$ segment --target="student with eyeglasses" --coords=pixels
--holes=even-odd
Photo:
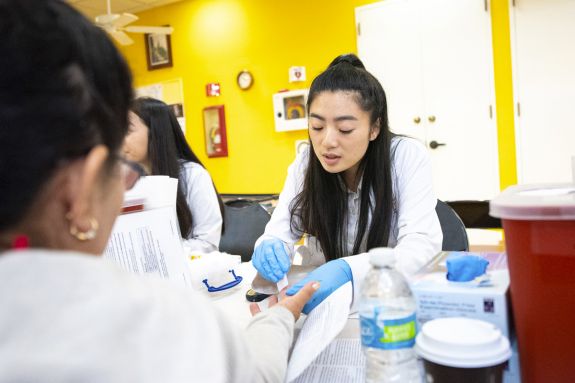
[[[128,126],[128,115],[132,98],[131,76],[125,62],[105,33],[62,0],[0,0],[0,185],[0,382],[155,382],[284,382],[295,319],[318,286],[310,282],[299,294],[284,299],[262,314],[252,305],[254,317],[246,329],[237,328],[200,293],[175,287],[165,280],[129,274],[101,256],[122,205],[124,191],[135,183],[139,174],[136,166],[119,155]]]
[[[123,145],[124,155],[130,160],[136,161],[145,168],[149,175],[165,175],[178,179],[178,188],[176,202],[177,215],[181,234],[184,239],[184,246],[191,250],[206,253],[218,250],[223,226],[223,203],[214,185],[210,175],[188,144],[182,130],[172,109],[162,101],[146,97],[136,98],[133,103],[129,118],[130,122],[129,129]]]

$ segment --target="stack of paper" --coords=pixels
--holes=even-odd
[[[125,214],[120,215],[115,222],[109,242],[104,253],[104,257],[115,262],[128,272],[140,274],[156,275],[184,286],[191,286],[189,270],[185,260],[175,206],[178,180],[165,176],[149,176],[141,179],[132,190],[125,194],[124,207],[143,205],[144,209],[132,209]]]
[[[305,320],[293,347],[288,365],[286,382],[320,382],[333,381],[362,382],[364,378],[364,369],[365,361],[361,348],[358,327],[351,337],[340,338],[343,329],[351,322],[351,326],[360,327],[357,320],[348,321],[352,296],[352,283],[348,282],[336,290],[310,313]]]

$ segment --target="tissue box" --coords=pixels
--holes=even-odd
[[[490,275],[491,283],[487,286],[473,287],[465,283],[450,282],[446,278],[447,271],[445,261],[450,252],[441,252],[412,277],[410,281],[412,291],[416,300],[417,308],[417,318],[419,327],[429,320],[437,318],[459,316],[474,318],[486,321],[495,324],[508,339],[510,334],[509,323],[508,292],[510,280],[507,265],[506,253],[467,253],[478,255],[486,259],[490,262],[486,272]]]

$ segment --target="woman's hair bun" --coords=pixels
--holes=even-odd
[[[343,64],[349,64],[357,68],[364,69],[365,71],[365,67],[362,61],[354,54],[350,53],[348,54],[344,54],[337,57],[330,63],[328,67],[332,67],[336,65]]]

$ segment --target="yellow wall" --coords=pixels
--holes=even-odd
[[[279,132],[274,131],[272,94],[282,89],[296,89],[309,87],[311,81],[336,55],[356,51],[354,12],[355,7],[375,2],[366,0],[297,0],[287,1],[253,0],[189,0],[141,13],[137,25],[171,25],[176,29],[172,36],[173,68],[147,71],[143,38],[136,38],[136,43],[122,49],[133,71],[136,87],[175,78],[183,78],[187,140],[208,169],[221,193],[277,193],[281,191],[287,167],[294,157],[296,139],[307,139],[307,131]],[[492,15],[494,36],[495,70],[501,173],[501,185],[506,186],[516,182],[508,18],[507,0],[494,0]],[[202,109],[207,106],[225,104],[229,156],[222,158],[206,158],[202,117]],[[308,81],[296,85],[288,83],[288,68],[294,65],[306,65]],[[246,68],[254,74],[255,82],[251,89],[242,92],[236,85],[237,72]],[[222,88],[220,97],[205,97],[205,85],[209,82],[219,82]]]

